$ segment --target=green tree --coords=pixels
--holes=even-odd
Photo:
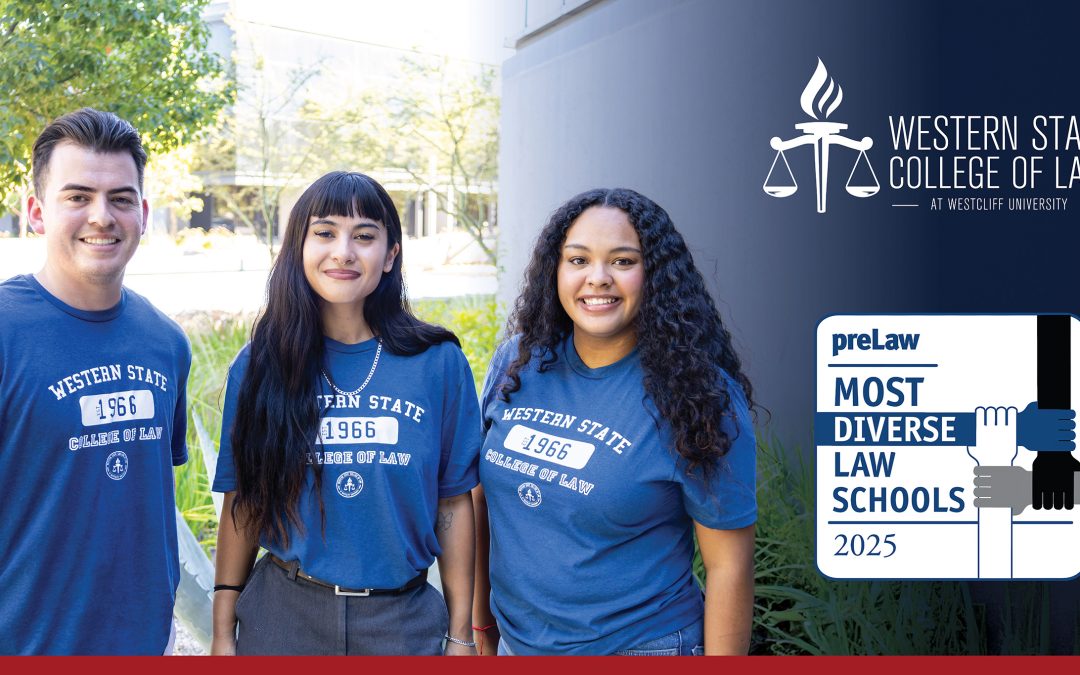
[[[311,157],[323,145],[305,135],[310,128],[295,117],[296,111],[308,94],[311,82],[319,76],[322,66],[321,60],[287,69],[271,68],[259,50],[252,48],[241,53],[234,61],[237,102],[220,115],[216,123],[205,130],[198,145],[194,168],[205,180],[207,192],[219,202],[219,208],[252,229],[267,246],[272,259],[282,196],[296,189],[311,176]],[[316,132],[330,131],[326,126],[314,128]]]
[[[496,263],[496,251],[490,243],[494,223],[493,208],[496,199],[499,99],[495,89],[496,75],[493,67],[443,58],[418,55],[402,58],[397,87],[371,88],[345,102],[308,99],[300,109],[296,127],[304,132],[309,151],[306,166],[323,170],[360,168],[386,176],[400,173],[402,179],[416,185],[417,191],[433,197],[439,210],[452,217],[491,262]]]
[[[149,154],[166,152],[187,143],[199,129],[215,120],[217,112],[230,101],[231,89],[224,80],[220,60],[207,49],[209,30],[199,15],[207,0],[97,0],[88,3],[69,0],[0,0],[0,131],[0,197],[9,208],[17,204],[17,198],[28,183],[32,143],[42,128],[59,115],[84,106],[112,111],[133,123],[140,131]]]
[[[488,243],[491,226],[488,205],[494,204],[497,173],[499,98],[495,89],[496,73],[493,67],[439,58],[416,58],[403,59],[404,85],[388,101],[399,139],[395,149],[386,153],[393,156],[395,165],[406,170],[418,184],[436,196],[439,209],[451,216],[471,237],[492,263],[496,263],[496,250]]]
[[[194,155],[196,148],[194,144],[188,144],[167,152],[153,155],[148,161],[145,172],[145,195],[152,208],[163,207],[167,210],[167,226],[170,234],[176,234],[180,222],[189,220],[193,211],[201,211],[204,207],[203,199],[197,195],[204,190],[203,182],[192,170]]]

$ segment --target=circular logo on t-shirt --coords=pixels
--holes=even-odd
[[[364,481],[360,474],[354,471],[344,471],[338,478],[336,482],[336,491],[343,497],[348,498],[352,498],[358,495],[364,487]]]
[[[124,478],[127,472],[129,463],[127,454],[122,451],[115,451],[108,455],[105,466],[108,478],[119,481]]]
[[[517,490],[518,496],[525,505],[532,508],[539,506],[542,500],[540,488],[535,484],[531,482],[527,482],[520,485]]]

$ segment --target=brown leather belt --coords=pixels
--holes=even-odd
[[[290,573],[290,578],[297,577],[313,584],[333,590],[336,595],[364,597],[371,595],[390,595],[399,594],[422,585],[427,581],[427,569],[423,570],[415,577],[401,587],[393,589],[376,589],[372,588],[358,589],[349,589],[317,579],[299,570],[299,561],[287,562],[270,553],[266,554],[272,563]]]

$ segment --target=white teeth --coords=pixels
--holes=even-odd
[[[93,238],[89,237],[82,240],[86,243],[94,245],[103,245],[116,243],[118,240],[114,238]]]
[[[584,298],[583,301],[587,306],[592,306],[601,305],[612,304],[616,302],[616,298]]]

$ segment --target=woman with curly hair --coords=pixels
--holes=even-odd
[[[392,199],[378,183],[361,173],[334,172],[321,177],[302,194],[293,209],[268,285],[267,305],[229,371],[214,491],[226,493],[217,540],[213,654],[441,654],[474,654],[469,621],[473,591],[474,526],[470,490],[476,486],[480,421],[472,373],[453,333],[415,318],[409,308],[402,275],[402,228]],[[427,569],[438,556],[445,599],[426,581]],[[268,552],[254,564],[260,543]]]
[[[754,436],[749,414],[753,393],[715,306],[683,240],[662,207],[632,190],[616,189],[584,192],[557,209],[539,236],[507,328],[510,339],[496,351],[480,403],[487,433],[480,464],[481,487],[474,491],[480,526],[474,632],[482,654],[509,654],[744,654],[748,651],[753,599],[753,532],[756,519]],[[693,533],[699,544],[706,573],[704,598],[692,575]]]

